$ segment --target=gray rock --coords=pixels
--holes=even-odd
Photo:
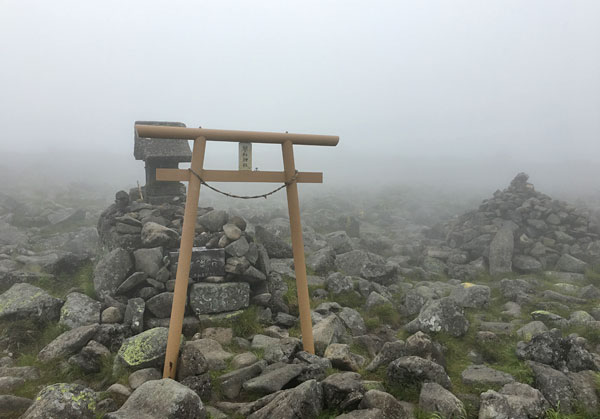
[[[425,382],[422,386],[419,398],[419,407],[426,412],[436,412],[446,418],[462,418],[466,417],[466,412],[463,403],[449,391],[440,385],[434,382]]]
[[[289,363],[297,352],[301,349],[302,345],[301,341],[294,337],[286,337],[279,340],[277,344],[266,347],[263,356],[264,360],[271,364],[279,362]]]
[[[155,248],[141,249],[135,250],[133,253],[135,260],[135,265],[136,271],[145,273],[151,277],[155,277],[163,264],[163,247],[153,247]]]
[[[292,389],[281,392],[276,395],[265,406],[248,416],[248,419],[270,419],[274,418],[281,419],[313,419],[319,416],[323,408],[323,391],[321,385],[315,380],[309,380]]]
[[[468,331],[469,323],[465,317],[463,309],[452,298],[447,297],[437,300],[433,300],[426,304],[421,310],[417,318],[412,321],[405,326],[406,330],[413,333],[419,330],[426,332],[438,332],[443,331],[457,337],[462,336]]]
[[[325,274],[335,269],[335,261],[336,255],[333,249],[326,247],[316,251],[308,256],[306,262],[308,268],[309,268],[317,274]]]
[[[216,284],[208,283],[197,283],[192,285],[190,291],[190,306],[193,311],[198,314],[206,314],[226,312],[248,307],[250,290],[248,283],[242,282],[230,283]]]
[[[189,376],[195,376],[203,374],[208,371],[209,365],[200,348],[192,344],[186,344],[181,351],[179,357],[177,367],[177,379],[180,381]]]
[[[568,254],[563,254],[557,262],[556,269],[560,271],[570,272],[575,273],[584,273],[589,264]]]
[[[57,320],[59,316],[62,300],[53,297],[43,290],[35,286],[25,283],[20,283],[14,285],[0,296],[0,320],[5,320],[9,321],[14,320],[30,319],[36,321],[48,322]]]
[[[335,417],[335,419],[377,419],[382,417],[382,411],[377,408],[370,408],[372,409],[367,409],[355,410],[351,412],[342,414]]]
[[[514,240],[513,229],[508,226],[503,226],[496,234],[490,244],[489,255],[489,269],[491,275],[497,275],[512,272],[512,262],[514,246]]]
[[[101,314],[101,323],[106,324],[111,324],[122,323],[124,316],[124,312],[116,307],[107,307]]]
[[[262,374],[245,382],[243,385],[244,390],[261,394],[270,394],[282,389],[287,384],[301,373],[303,369],[302,365],[294,364],[288,364],[279,368]]]
[[[99,324],[92,324],[94,325],[81,326],[65,332],[60,335],[43,348],[38,355],[38,359],[43,362],[48,362],[55,359],[72,355],[80,350],[92,339],[99,329]]]
[[[18,377],[12,377],[0,377],[0,394],[9,394],[13,392],[17,388],[21,386],[25,383],[25,379]]]
[[[39,392],[34,402],[21,417],[23,419],[94,419],[96,416],[95,409],[97,398],[94,391],[83,386],[75,384],[60,383],[48,386]]]
[[[392,306],[391,301],[387,298],[376,291],[372,291],[369,295],[365,303],[365,307],[367,311],[371,311],[378,307],[384,306],[389,305],[387,306]]]
[[[359,405],[359,409],[380,409],[380,415],[376,418],[389,419],[407,419],[412,417],[408,411],[401,402],[397,401],[395,397],[388,393],[373,389],[365,393]]]
[[[22,413],[30,407],[33,402],[32,400],[27,398],[10,395],[0,395],[0,417],[19,417],[21,413]]]
[[[187,342],[186,345],[193,346],[200,350],[208,363],[210,370],[218,370],[225,369],[227,361],[233,357],[233,354],[223,350],[222,346],[217,341],[210,339],[198,339]]]
[[[231,366],[234,370],[247,367],[257,362],[258,362],[258,358],[254,353],[250,352],[245,352],[235,356],[231,361]]]
[[[540,391],[552,406],[556,407],[560,406],[561,413],[572,413],[573,402],[577,399],[571,387],[569,379],[565,374],[550,367],[550,366],[531,361],[526,362],[533,371],[535,383],[535,387]]]
[[[168,329],[163,327],[159,327],[150,329],[129,338],[124,341],[117,354],[117,359],[124,365],[132,370],[136,370],[151,367],[159,366],[163,360],[166,353],[166,349],[168,333]]]
[[[87,374],[97,373],[101,371],[103,361],[108,359],[111,353],[109,349],[103,345],[93,340],[91,340],[79,353],[69,358],[69,364],[74,365]]]
[[[160,418],[165,419],[204,419],[206,415],[205,409],[199,396],[193,391],[187,387],[173,380],[167,378],[159,380],[149,381],[137,388],[118,411],[105,415],[105,419],[129,419],[133,418],[146,419]]]
[[[450,379],[442,366],[432,361],[421,358],[417,356],[405,356],[397,359],[388,365],[387,372],[387,378],[391,383],[398,384],[403,384],[407,382],[423,382],[432,381],[437,383],[445,388],[449,388],[451,384]]]
[[[505,278],[500,281],[500,289],[504,297],[510,300],[519,302],[524,298],[535,293],[535,288],[533,284],[529,281],[520,278],[512,279]]]
[[[600,403],[597,391],[598,386],[597,382],[598,378],[597,374],[588,370],[587,371],[575,372],[567,372],[566,374],[570,382],[571,387],[582,409],[589,414],[595,414],[600,411]]]
[[[367,329],[363,319],[359,312],[349,307],[345,307],[337,314],[340,319],[349,330],[355,336],[363,335],[367,333]]]
[[[291,246],[273,234],[262,226],[255,226],[255,237],[257,241],[263,245],[267,253],[270,258],[291,258],[293,255]]]
[[[353,250],[348,252],[336,255],[336,266],[338,270],[349,275],[357,276],[361,276],[362,270],[370,263],[376,265],[385,265],[385,259],[379,255],[361,250]]]
[[[229,244],[224,248],[225,252],[230,255],[236,257],[240,257],[244,256],[248,253],[249,249],[249,245],[245,237],[242,237],[236,240]]]
[[[468,283],[462,283],[454,288],[450,295],[450,297],[456,301],[461,307],[476,308],[484,308],[489,304],[491,292],[490,287],[483,285],[479,285]]]
[[[334,294],[339,294],[343,293],[352,292],[354,288],[352,277],[344,275],[338,272],[335,272],[328,276],[325,281],[327,290]]]
[[[316,353],[322,355],[328,346],[333,343],[338,343],[345,335],[345,330],[344,326],[340,320],[335,314],[331,314],[313,326],[313,334],[315,349]]]
[[[345,231],[336,231],[338,232],[333,232],[326,235],[324,237],[328,244],[334,250],[336,254],[340,254],[349,252],[353,250],[353,247],[351,239]]]
[[[478,386],[500,386],[515,381],[513,376],[507,373],[493,369],[484,365],[469,365],[461,374],[461,378],[464,384]]]
[[[0,377],[12,377],[21,378],[26,381],[39,380],[41,376],[37,367],[29,366],[22,367],[0,367]]]
[[[381,366],[386,365],[395,360],[403,356],[407,355],[405,342],[398,340],[399,341],[386,342],[378,353],[371,362],[366,368],[367,371],[373,371],[377,370]]]
[[[330,375],[322,381],[324,400],[326,405],[331,409],[352,410],[357,407],[366,391],[362,382],[360,374],[353,372],[345,372],[343,373],[335,373]]]
[[[96,294],[101,299],[107,296],[114,296],[118,288],[127,277],[129,273],[132,269],[133,265],[129,252],[121,248],[116,248],[107,254],[99,261],[94,270],[94,276],[93,281]]]
[[[223,225],[223,230],[227,238],[232,241],[237,241],[235,240],[241,239],[240,238],[242,234],[242,230],[237,226],[234,224],[231,223]]]
[[[131,275],[118,287],[116,291],[116,295],[124,295],[133,290],[146,284],[146,280],[149,275],[145,272],[136,272]]]
[[[130,327],[133,333],[141,333],[144,329],[144,324],[145,302],[142,298],[133,298],[128,300],[128,302],[124,316],[124,324]]]
[[[517,330],[516,334],[526,342],[530,341],[534,337],[548,331],[548,329],[544,323],[540,321],[533,321],[524,325],[524,326]]]
[[[60,324],[70,329],[86,325],[94,324],[100,322],[101,307],[101,303],[83,294],[75,292],[67,295],[66,301],[61,310]]]
[[[366,362],[365,358],[357,354],[351,353],[349,345],[345,344],[333,343],[327,347],[324,353],[324,357],[330,360],[333,366],[334,367],[341,370],[352,371],[358,372]]]
[[[259,376],[266,367],[266,362],[263,361],[259,362],[255,361],[254,363],[234,370],[228,373],[221,375],[218,379],[223,395],[232,401],[238,397],[244,383],[249,380]]]
[[[228,223],[229,217],[226,211],[220,210],[213,210],[199,217],[198,218],[198,222],[210,232],[217,232],[221,231],[224,225]]]
[[[548,402],[539,390],[533,388],[526,384],[514,382],[507,384],[498,392],[493,390],[489,390],[481,394],[479,414],[479,419],[498,419],[502,418],[511,419],[525,419],[542,417],[550,407]]]
[[[182,380],[180,384],[184,385],[192,390],[202,399],[207,400],[211,400],[212,396],[212,385],[211,378],[209,372],[204,374],[195,376],[189,376]]]
[[[180,237],[176,231],[154,222],[148,222],[143,225],[141,232],[141,240],[144,247],[152,248],[159,247],[172,248],[176,247]]]
[[[536,272],[541,270],[543,266],[538,260],[531,256],[521,255],[515,255],[513,258],[513,267],[519,271],[527,273],[532,272]]]
[[[162,378],[162,374],[155,368],[145,368],[140,370],[135,371],[129,375],[128,380],[129,385],[133,391],[146,382],[153,380],[159,380]]]
[[[157,295],[149,299],[146,303],[146,309],[156,317],[159,318],[169,318],[171,314],[171,310],[173,302],[174,293],[169,292],[165,292]]]

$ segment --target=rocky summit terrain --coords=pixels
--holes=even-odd
[[[267,201],[252,205],[199,208],[176,380],[162,378],[183,217],[182,200],[153,205],[137,199],[136,191],[118,191],[112,204],[78,192],[51,197],[11,193],[0,194],[0,418],[174,418],[305,418],[600,418],[600,228],[597,209],[581,209],[538,192],[521,173],[504,189],[475,209],[456,216],[462,207],[399,190],[365,200],[341,196],[316,197],[303,202],[302,219],[316,354],[303,351],[289,226],[285,206]]]

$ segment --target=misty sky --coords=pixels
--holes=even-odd
[[[421,180],[472,184],[487,181],[502,189],[518,170],[528,171],[536,185],[563,187],[580,183],[599,190],[600,158],[600,2],[579,0],[499,1],[194,1],[51,1],[0,0],[0,152],[8,156],[16,153],[69,151],[69,156],[85,156],[102,166],[108,155],[117,156],[141,171],[141,163],[133,161],[132,129],[134,120],[167,120],[184,122],[189,126],[341,135],[338,148],[297,147],[299,168],[325,171],[327,181],[355,181],[356,171],[380,182]],[[234,168],[237,161],[235,145],[209,145],[207,167]],[[255,164],[264,170],[281,167],[279,149],[265,146],[255,148]]]

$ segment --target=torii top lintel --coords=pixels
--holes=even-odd
[[[140,125],[135,125],[139,137],[153,138],[191,140],[202,137],[209,141],[236,142],[245,142],[275,144],[282,144],[288,141],[295,145],[336,146],[339,141],[339,136],[267,132],[211,129],[164,126]]]

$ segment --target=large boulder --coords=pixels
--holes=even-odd
[[[152,247],[154,248],[142,249],[136,249],[133,253],[135,260],[135,267],[137,272],[143,272],[155,279],[157,275],[162,266],[163,254],[163,247]]]
[[[135,390],[119,410],[104,416],[107,419],[153,419],[157,418],[166,419],[202,419],[206,418],[206,412],[200,397],[191,389],[169,378],[147,381]]]
[[[221,231],[224,225],[228,223],[229,217],[226,211],[220,210],[212,210],[203,215],[198,217],[198,221],[204,228],[210,232],[216,232]]]
[[[434,382],[425,382],[422,386],[419,398],[419,407],[426,412],[436,412],[440,414],[445,418],[459,418],[467,416],[465,410],[463,403],[449,391],[440,385]]]
[[[552,406],[556,407],[560,407],[561,412],[566,413],[571,413],[576,399],[576,395],[571,386],[569,378],[563,372],[555,370],[549,366],[531,361],[527,362],[533,373],[534,377],[534,386],[539,390]]]
[[[0,320],[13,320],[30,319],[44,322],[53,321],[58,320],[60,311],[63,301],[51,296],[45,291],[35,286],[25,283],[19,283],[14,285],[7,291],[0,295]]]
[[[460,306],[468,308],[484,308],[489,304],[491,293],[490,287],[483,285],[478,285],[470,283],[462,283],[452,290],[450,297],[456,301]]]
[[[101,303],[84,294],[76,292],[68,294],[65,302],[61,309],[61,315],[59,323],[70,329],[92,324],[99,323],[100,321],[101,309]]]
[[[575,273],[584,273],[589,264],[583,261],[568,254],[563,254],[557,261],[556,269],[560,271],[570,272]]]
[[[296,364],[287,364],[273,370],[271,370],[247,381],[243,384],[243,388],[247,391],[260,394],[270,394],[282,389],[288,383],[299,375],[303,370],[303,366]]]
[[[120,248],[116,248],[107,254],[99,261],[94,270],[94,275],[93,280],[95,293],[101,299],[107,296],[114,296],[118,288],[128,276],[129,272],[133,269],[133,263],[127,250]]]
[[[248,283],[244,282],[232,282],[230,283],[196,283],[191,286],[189,299],[191,309],[197,314],[209,314],[233,311],[248,307],[249,303],[250,287]]]
[[[38,359],[43,362],[46,362],[71,355],[82,349],[94,336],[100,328],[99,324],[93,324],[91,325],[81,326],[65,332],[60,335],[52,341],[41,350],[38,355]]]
[[[141,236],[142,244],[146,247],[160,247],[171,248],[176,247],[179,240],[179,234],[175,231],[171,229],[154,222],[146,222],[141,231]]]
[[[451,297],[446,297],[438,300],[432,300],[423,307],[417,317],[405,326],[406,330],[412,333],[419,331],[419,330],[426,333],[443,331],[457,337],[463,336],[468,331],[469,323],[464,314],[463,308],[456,303]]]
[[[168,333],[168,328],[162,327],[157,327],[145,331],[139,334],[126,339],[121,346],[117,354],[117,359],[125,366],[131,369],[137,370],[150,367],[155,367],[159,365],[163,362],[166,352]]]
[[[403,404],[390,394],[379,390],[372,389],[365,393],[359,405],[359,409],[380,409],[382,414],[376,417],[378,418],[389,419],[407,419],[412,417]]]
[[[392,383],[401,385],[414,382],[434,382],[439,384],[445,388],[450,388],[451,382],[443,367],[435,362],[416,356],[404,356],[397,359],[388,365],[387,372],[387,380]]]
[[[25,413],[20,417],[23,419],[92,419],[96,418],[96,406],[97,398],[96,394],[93,390],[77,384],[58,383],[46,387],[39,392],[34,402]]]
[[[270,419],[274,418],[281,419],[312,419],[319,416],[323,408],[323,391],[321,385],[315,380],[308,380],[294,388],[277,393],[266,405],[248,416],[248,419]]]
[[[255,237],[257,241],[263,245],[266,250],[269,257],[274,258],[289,258],[293,257],[293,254],[291,246],[273,234],[262,226],[255,226]]]
[[[479,419],[492,419],[503,418],[526,419],[543,417],[545,413],[550,407],[548,402],[539,390],[533,388],[526,384],[514,382],[504,385],[500,391],[489,390],[481,394],[479,414]]]

